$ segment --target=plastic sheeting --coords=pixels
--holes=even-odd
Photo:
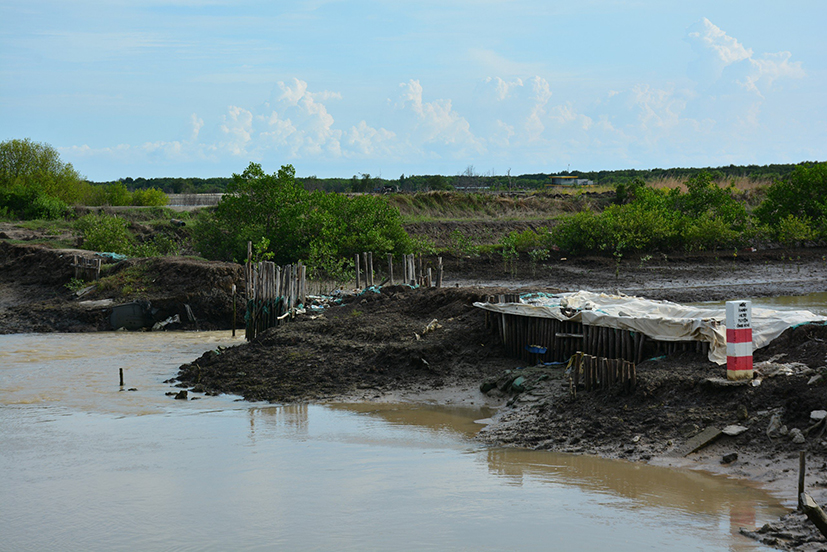
[[[520,303],[473,303],[476,307],[499,313],[573,321],[592,326],[601,326],[640,332],[652,339],[663,341],[705,341],[710,343],[709,359],[719,364],[726,363],[725,307],[692,307],[666,301],[658,301],[629,296],[580,291],[553,295],[543,294],[529,294],[522,296]],[[775,310],[752,307],[753,348],[757,349],[766,345],[790,327],[806,323],[827,322],[826,318],[805,310]]]

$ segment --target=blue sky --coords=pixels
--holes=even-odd
[[[460,174],[472,165],[479,174],[517,174],[579,170],[783,163],[827,159],[827,4],[821,0],[752,1],[588,0],[575,1],[372,1],[72,0],[0,0],[0,140],[27,138],[53,145],[83,176],[99,181],[142,176],[228,176],[255,160],[269,173],[290,162],[301,176],[346,177],[362,173],[396,179],[400,174]]]

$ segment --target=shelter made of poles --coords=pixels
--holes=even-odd
[[[621,359],[636,363],[649,358],[684,351],[700,351],[716,364],[725,364],[727,355],[726,344],[725,310],[723,306],[696,307],[629,296],[578,291],[558,294],[537,293],[490,296],[486,302],[476,302],[474,306],[485,310],[488,327],[499,334],[509,354],[527,361],[562,362],[578,352],[605,358]],[[827,318],[802,310],[778,310],[752,308],[753,349],[765,346],[789,327],[806,323],[827,322]]]

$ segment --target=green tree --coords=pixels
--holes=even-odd
[[[402,225],[401,214],[381,196],[365,195],[351,198],[344,195],[319,191],[307,192],[295,178],[295,169],[289,165],[283,166],[276,174],[266,175],[259,164],[251,163],[242,175],[234,174],[228,192],[214,210],[202,216],[194,230],[194,241],[199,251],[207,258],[243,260],[246,256],[247,241],[266,245],[257,252],[261,255],[272,253],[274,260],[281,264],[304,260],[317,267],[336,267],[341,260],[357,252],[409,252],[410,240]]]
[[[32,189],[70,204],[76,202],[80,196],[81,177],[70,163],[65,163],[61,160],[57,150],[48,144],[38,143],[27,138],[10,140],[0,143],[0,189],[9,190],[16,188]]]

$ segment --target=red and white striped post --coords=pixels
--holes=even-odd
[[[751,316],[751,301],[727,301],[726,306],[727,371],[727,380],[753,379],[753,350]]]

